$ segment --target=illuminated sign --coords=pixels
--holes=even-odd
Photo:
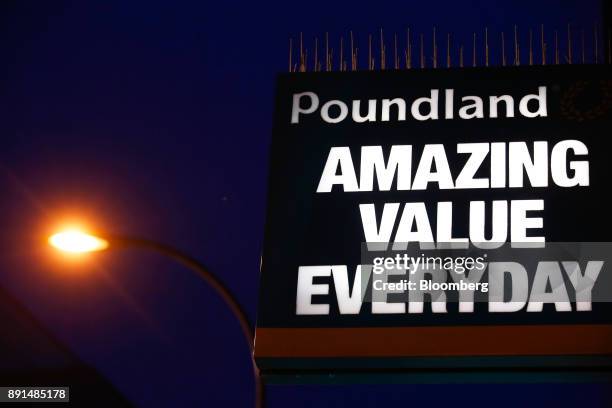
[[[481,357],[481,365],[505,365],[503,357],[530,356],[529,364],[546,364],[560,356],[612,356],[612,246],[609,195],[612,143],[609,137],[612,108],[612,84],[608,67],[593,65],[404,71],[295,73],[279,76],[272,147],[268,205],[255,350],[259,365],[264,369],[398,367],[425,365],[428,358],[443,366],[462,365],[461,358]]]

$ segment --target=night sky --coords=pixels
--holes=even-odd
[[[103,253],[75,262],[53,255],[40,239],[64,222],[77,220],[96,230],[146,237],[173,244],[201,260],[231,288],[254,322],[256,314],[259,265],[265,219],[268,155],[271,134],[275,74],[287,70],[288,40],[303,31],[307,41],[328,31],[333,40],[353,29],[364,51],[368,33],[404,31],[407,26],[428,36],[434,24],[443,35],[450,30],[457,42],[471,43],[472,30],[481,32],[486,25],[493,39],[518,24],[523,42],[529,27],[565,30],[567,22],[592,34],[593,24],[601,24],[601,0],[562,1],[453,1],[344,3],[288,1],[273,5],[234,2],[106,1],[59,1],[4,1],[0,7],[0,137],[0,208],[1,212],[0,285],[22,302],[52,333],[97,370],[138,407],[251,406],[253,390],[248,349],[235,320],[214,292],[194,275],[155,254],[133,251]],[[384,406],[388,404],[498,406],[603,406],[611,400],[603,385],[516,385],[270,386],[267,391],[268,407]],[[492,47],[492,59],[500,61],[496,42]],[[587,58],[593,54],[588,43]]]

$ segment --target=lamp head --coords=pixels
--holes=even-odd
[[[71,228],[56,233],[49,237],[48,242],[52,246],[60,251],[74,254],[101,251],[107,249],[109,245],[108,241],[102,238],[94,236],[76,228]]]

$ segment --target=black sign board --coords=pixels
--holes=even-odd
[[[278,77],[269,184],[269,196],[255,350],[259,365],[265,369],[421,366],[427,361],[451,367],[478,356],[482,365],[547,364],[561,356],[580,356],[590,364],[612,354],[612,271],[609,264],[612,218],[610,205],[612,84],[608,65],[561,66],[386,71],[290,73]],[[440,260],[438,271],[422,270],[427,258]]]

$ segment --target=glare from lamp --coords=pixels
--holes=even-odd
[[[74,253],[84,253],[105,250],[109,245],[108,241],[77,229],[71,229],[62,231],[50,236],[48,240],[50,245],[63,252]]]

